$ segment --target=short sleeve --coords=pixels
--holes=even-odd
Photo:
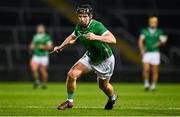
[[[78,26],[77,24],[73,32],[72,31],[72,35],[77,36],[78,36]]]
[[[145,39],[145,31],[144,30],[145,29],[141,30],[139,37],[141,39]]]
[[[95,25],[97,32],[98,35],[105,35],[108,31],[106,27],[100,22]]]
[[[160,29],[159,30],[159,36],[160,36],[164,35],[164,31]]]
[[[47,45],[52,44],[53,44],[52,39],[49,34],[48,36],[47,34],[47,39],[46,43]]]
[[[77,36],[75,34],[75,31],[73,31],[71,35]]]
[[[160,30],[159,33],[159,40],[162,42],[166,42],[167,41],[167,37],[164,33],[163,30]]]
[[[34,33],[32,40],[33,43],[35,43],[35,39],[36,35]]]

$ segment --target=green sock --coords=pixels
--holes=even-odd
[[[74,92],[68,92],[68,99],[69,101],[73,101]]]

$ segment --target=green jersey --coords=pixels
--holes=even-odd
[[[102,23],[97,21],[93,19],[92,19],[88,26],[89,27],[84,28],[78,24],[77,25],[73,33],[77,38],[77,36],[80,38],[78,38],[83,44],[87,50],[87,54],[93,63],[95,63],[100,62],[104,60],[112,55],[112,51],[110,47],[107,43],[101,41],[95,40],[89,40],[83,35],[90,32],[95,34],[98,35],[102,35],[106,33],[108,31]]]
[[[33,54],[39,56],[47,56],[49,52],[47,51],[49,50],[43,50],[38,48],[39,45],[47,45],[48,43],[52,43],[50,36],[47,34],[45,34],[41,36],[39,34],[35,34],[33,37],[33,43],[35,47],[33,51]]]
[[[144,39],[145,45],[144,44],[144,49],[146,52],[150,52],[159,51],[159,48],[158,47],[154,47],[157,43],[161,41],[161,38],[164,34],[162,30],[157,28],[158,29],[151,30],[153,29],[148,28],[144,28],[141,32],[141,38]]]

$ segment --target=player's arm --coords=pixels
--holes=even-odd
[[[96,34],[89,32],[91,33],[88,33],[85,35],[87,39],[92,40],[96,40],[108,43],[112,43],[115,44],[116,43],[116,39],[113,34],[109,31],[107,31],[104,35],[98,36],[100,35],[94,35]]]
[[[35,45],[32,40],[29,46],[29,54],[32,55],[32,51],[35,49]]]
[[[30,56],[32,56],[33,52],[32,51],[34,50],[35,46],[32,40],[31,43],[29,45],[28,51]],[[30,61],[31,61],[31,60],[30,59]]]
[[[138,44],[140,51],[141,55],[145,54],[144,53],[144,42],[145,36],[142,34],[141,34],[138,40]]]
[[[29,49],[32,50],[36,47],[35,46],[33,42],[31,42],[29,46]]]
[[[73,44],[76,40],[76,36],[72,34],[68,36],[60,46],[58,46],[54,47],[54,51],[59,52],[57,51],[62,51],[62,49],[68,45]]]
[[[166,35],[162,35],[159,37],[160,41],[154,45],[155,49],[157,47],[159,47],[163,45],[167,42],[168,39]]]

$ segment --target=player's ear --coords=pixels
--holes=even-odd
[[[93,15],[91,14],[89,14],[90,19],[92,19]]]

